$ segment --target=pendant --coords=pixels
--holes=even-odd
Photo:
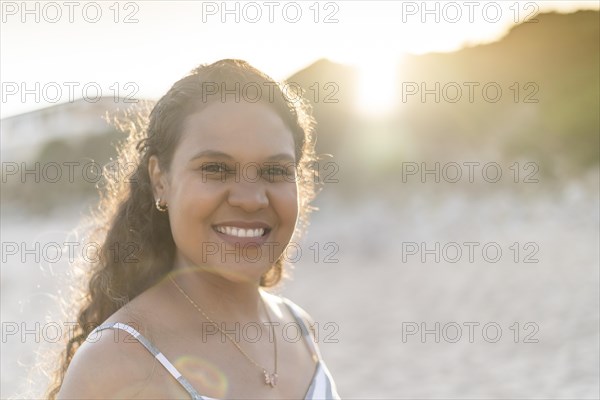
[[[278,375],[275,373],[271,374],[269,373],[265,370],[263,370],[264,375],[265,379],[265,383],[273,388],[276,386],[277,382]]]

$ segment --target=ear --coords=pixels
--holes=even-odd
[[[160,168],[158,158],[154,155],[149,158],[148,170],[151,183],[153,189],[153,193],[156,199],[160,198],[164,202],[168,202],[168,179],[166,171],[162,171]]]

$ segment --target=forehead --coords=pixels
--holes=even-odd
[[[226,153],[237,159],[242,160],[246,159],[254,161],[277,154],[286,153],[294,158],[294,141],[292,133],[277,113],[265,104],[241,102],[215,102],[199,112],[189,115],[184,122],[182,134],[174,158],[190,156],[204,150],[213,150]]]

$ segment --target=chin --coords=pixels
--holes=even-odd
[[[229,281],[237,283],[260,282],[262,275],[269,271],[273,264],[265,261],[258,260],[255,262],[242,261],[238,262],[222,262],[222,261],[209,264],[215,266],[209,271],[214,274],[219,275]]]

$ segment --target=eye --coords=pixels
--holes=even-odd
[[[270,182],[275,181],[280,181],[288,177],[295,175],[295,169],[291,166],[286,166],[278,164],[269,164],[262,169],[262,176]]]
[[[227,168],[225,164],[223,163],[218,163],[214,162],[212,163],[203,163],[200,168],[203,172],[212,173],[223,173],[227,172]]]
[[[288,173],[286,169],[280,166],[272,166],[267,169],[267,173],[270,175],[278,175],[280,176],[287,175],[287,172]]]
[[[205,179],[209,179],[214,180],[214,179],[221,180],[226,180],[231,176],[236,174],[236,168],[230,168],[226,163],[222,162],[206,162],[201,165],[199,169]]]

